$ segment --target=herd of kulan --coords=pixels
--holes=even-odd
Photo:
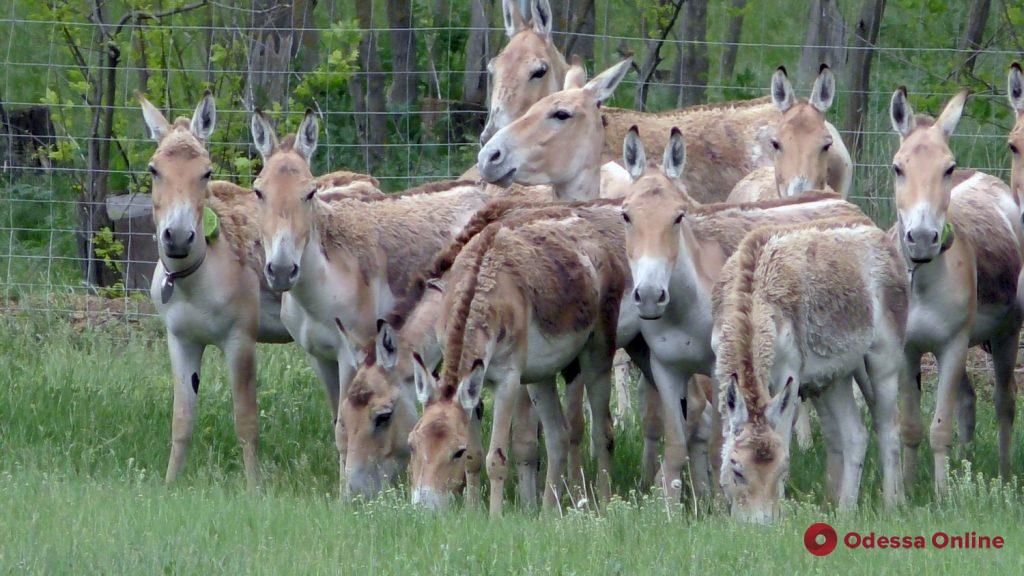
[[[921,357],[932,352],[938,361],[935,411],[929,431],[936,494],[944,494],[955,421],[962,445],[972,442],[975,394],[964,368],[969,347],[980,345],[993,357],[1000,474],[1010,475],[1015,392],[1013,374],[1023,316],[1018,284],[1024,251],[1021,216],[1024,185],[1024,74],[1017,63],[1009,69],[1008,94],[1018,122],[1010,136],[1011,186],[988,174],[958,168],[948,143],[963,112],[967,91],[954,95],[937,118],[914,114],[903,87],[892,94],[889,116],[901,140],[891,163],[898,222],[885,232],[845,199],[852,181],[852,162],[839,133],[825,118],[836,92],[834,75],[823,65],[806,101],[797,97],[782,67],[773,75],[769,97],[651,114],[602,106],[631,68],[628,59],[589,79],[580,61],[567,62],[551,41],[549,0],[532,0],[528,19],[508,0],[502,6],[509,43],[489,64],[492,95],[477,164],[458,181],[430,183],[400,194],[384,195],[371,176],[339,171],[317,177],[309,169],[318,141],[318,117],[309,110],[296,133],[281,139],[259,111],[252,118],[252,138],[264,162],[251,190],[211,179],[211,162],[204,144],[215,128],[215,103],[207,93],[191,117],[170,122],[140,95],[144,119],[157,146],[149,165],[160,258],[151,293],[165,326],[175,381],[168,482],[182,473],[194,426],[203,351],[210,344],[223,350],[232,383],[235,425],[249,485],[260,485],[255,343],[297,341],[324,387],[334,423],[342,493],[369,498],[408,475],[412,502],[439,509],[461,492],[469,503],[481,499],[480,471],[487,469],[490,513],[499,514],[512,460],[521,505],[558,508],[564,493],[610,499],[613,438],[612,392],[628,399],[627,384],[613,377],[615,352],[623,351],[642,374],[637,389],[645,444],[640,478],[672,499],[725,497],[735,516],[762,523],[779,515],[794,437],[805,448],[811,441],[808,403],[816,410],[827,453],[826,487],[840,508],[856,507],[869,436],[860,411],[866,405],[877,440],[884,504],[898,507],[915,480],[918,448],[924,436],[921,411]],[[596,461],[596,478],[583,474],[584,394],[590,415],[590,453]],[[483,388],[493,392],[490,446],[482,449]],[[545,438],[546,475],[539,480],[539,431]],[[564,406],[555,382],[564,377]]]

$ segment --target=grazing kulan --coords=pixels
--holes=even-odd
[[[916,478],[917,449],[923,437],[920,407],[921,355],[932,351],[939,361],[939,379],[936,391],[936,408],[929,434],[934,461],[935,491],[942,496],[947,490],[947,461],[953,441],[954,411],[959,407],[960,441],[969,446],[974,428],[974,393],[965,371],[968,347],[981,344],[991,353],[995,370],[994,397],[999,430],[1000,473],[1009,478],[1012,428],[1016,389],[1013,375],[1022,320],[1016,289],[1021,268],[1020,209],[1010,189],[1000,179],[979,172],[959,173],[948,141],[960,119],[968,93],[964,90],[952,98],[937,119],[915,116],[903,87],[894,92],[890,105],[891,124],[902,140],[893,160],[894,192],[899,217],[890,234],[899,249],[911,280],[910,313],[907,327],[906,374],[900,392],[904,474],[909,487]]]
[[[687,423],[678,407],[689,395],[691,408],[701,389],[689,381],[695,373],[712,377],[715,357],[712,345],[711,292],[722,266],[746,233],[758,226],[787,224],[833,217],[866,218],[857,207],[832,194],[814,194],[771,202],[739,205],[721,204],[699,206],[682,191],[687,189],[681,178],[686,158],[681,133],[673,129],[661,169],[647,164],[642,141],[633,130],[624,143],[624,162],[634,181],[630,193],[622,205],[622,218],[625,223],[626,245],[634,287],[628,298],[639,312],[641,332],[651,351],[651,370],[661,399],[666,435],[665,459],[663,469],[671,496],[677,497],[682,484],[678,482],[689,451],[684,441],[690,444],[689,457],[702,460],[691,463],[694,470],[707,470],[707,436],[686,434]],[[703,472],[694,475],[695,490],[706,492],[710,478]]]
[[[829,66],[822,64],[808,100],[798,100],[784,68],[779,66],[772,78],[771,91],[772,101],[780,112],[775,134],[770,140],[774,160],[772,166],[759,168],[744,178],[734,187],[727,200],[731,204],[796,196],[812,190],[826,189],[832,183],[836,192],[846,198],[852,179],[852,161],[838,132],[826,119],[826,115],[833,102],[835,93],[835,80]]]
[[[513,227],[496,223],[479,235],[459,254],[452,273],[464,265],[469,271],[446,298],[449,309],[442,378],[434,396],[428,400],[424,414],[409,438],[414,450],[412,465],[414,500],[436,506],[445,504],[449,487],[464,474],[459,470],[437,464],[447,458],[446,449],[470,436],[471,413],[476,409],[485,380],[497,385],[492,440],[487,459],[492,514],[500,514],[506,463],[511,398],[506,397],[526,382],[543,423],[548,455],[545,507],[557,506],[567,450],[566,423],[553,381],[555,374],[576,363],[589,396],[593,419],[592,432],[602,437],[607,429],[611,359],[618,340],[619,299],[628,280],[622,248],[611,241],[617,227],[611,209],[603,220],[608,229],[603,231],[575,213],[573,207],[557,206],[528,215]],[[598,487],[603,497],[611,494],[608,479],[611,452],[610,437],[593,440],[598,450]],[[423,369],[420,376],[427,381],[432,377]]]
[[[435,252],[448,243],[490,196],[478,185],[467,182],[429,184],[403,194],[367,202],[353,198],[324,202],[317,197],[318,188],[308,166],[318,140],[318,124],[315,114],[308,110],[296,134],[279,143],[270,124],[259,112],[252,117],[252,137],[265,163],[253,186],[258,200],[262,242],[266,255],[265,275],[272,289],[283,292],[281,318],[291,334],[309,355],[315,372],[324,385],[336,425],[335,439],[340,455],[340,472],[345,479],[345,427],[337,417],[338,403],[359,364],[359,352],[375,341],[377,319],[385,316],[405,292],[415,274],[429,264]],[[343,481],[345,491],[351,487]]]
[[[907,309],[907,278],[898,253],[883,231],[856,218],[785,228],[764,227],[749,234],[723,268],[714,296],[716,374],[724,389],[720,400],[725,438],[720,479],[734,516],[762,523],[777,517],[789,466],[790,438],[799,394],[811,396],[820,417],[829,455],[828,484],[841,509],[856,507],[868,436],[853,395],[852,378],[870,383],[873,420],[880,450],[885,504],[891,507],[903,502],[897,419],[897,393]]]

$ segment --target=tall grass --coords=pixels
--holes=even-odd
[[[983,566],[990,573],[1021,573],[1024,505],[1018,485],[990,481],[996,462],[991,404],[982,390],[974,464],[956,464],[951,498],[934,504],[925,475],[906,509],[891,513],[880,510],[878,467],[872,456],[865,467],[861,511],[837,516],[823,496],[823,450],[794,454],[786,519],[764,528],[733,523],[726,514],[675,506],[636,491],[641,438],[634,424],[617,431],[614,484],[619,497],[601,512],[569,510],[558,516],[532,514],[512,506],[504,518],[492,521],[481,511],[466,508],[435,515],[411,508],[401,488],[372,503],[344,503],[336,497],[336,467],[329,413],[319,386],[296,346],[263,346],[259,352],[261,455],[268,486],[261,495],[246,493],[231,418],[230,394],[219,353],[210,351],[204,364],[198,420],[186,477],[171,488],[161,482],[168,452],[171,391],[167,354],[157,323],[142,325],[126,340],[103,330],[76,331],[54,316],[0,316],[0,571],[50,573],[367,573],[549,573],[581,574],[850,572],[855,573],[905,573],[912,564],[916,572],[945,574],[959,567]],[[937,530],[1002,535],[1007,543],[1003,550],[967,551],[838,550],[827,558],[814,558],[803,549],[802,535],[808,525],[818,521],[830,521],[840,532],[928,535]],[[925,470],[931,458],[923,448],[920,462]]]

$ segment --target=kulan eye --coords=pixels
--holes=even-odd
[[[673,223],[677,225],[681,223],[685,216],[685,213],[680,212],[676,217]]]
[[[628,224],[631,223],[631,219],[628,213],[624,212],[621,213],[623,221]]]
[[[253,191],[256,196],[260,201],[264,200],[264,195],[260,189],[254,188]]]
[[[159,177],[160,175],[159,171],[157,170],[155,166],[149,164],[148,168],[147,168],[152,177]]]
[[[947,177],[951,177],[956,169],[956,165],[954,164],[948,167],[944,174]]]
[[[454,452],[452,456],[452,460],[454,461],[460,459],[465,453],[466,449],[464,448],[460,448]]]
[[[550,116],[555,119],[560,121],[564,121],[572,117],[571,113],[565,110],[560,109],[555,111]]]
[[[893,165],[893,170],[896,176],[901,178],[904,174],[903,170],[897,165]]]
[[[779,151],[781,150],[781,146],[780,142],[776,139],[773,138],[771,141],[771,144],[774,150]]]
[[[828,142],[823,145],[822,150],[824,152],[828,152],[832,146],[832,142]]]
[[[210,180],[212,176],[212,170],[207,170],[201,177],[202,180]]]
[[[377,428],[381,428],[386,426],[390,423],[392,416],[392,412],[385,412],[379,414],[374,417],[374,426]]]
[[[548,73],[548,68],[545,64],[532,72],[530,76],[530,80],[541,79]]]
[[[1019,154],[1019,150],[1017,146],[1013,143],[1008,143],[1008,147],[1011,152],[1011,153],[1016,155]]]

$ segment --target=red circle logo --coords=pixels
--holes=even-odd
[[[837,534],[834,528],[830,525],[826,523],[815,523],[808,527],[804,535],[804,544],[807,550],[812,554],[816,556],[827,556],[836,548],[838,541]]]

